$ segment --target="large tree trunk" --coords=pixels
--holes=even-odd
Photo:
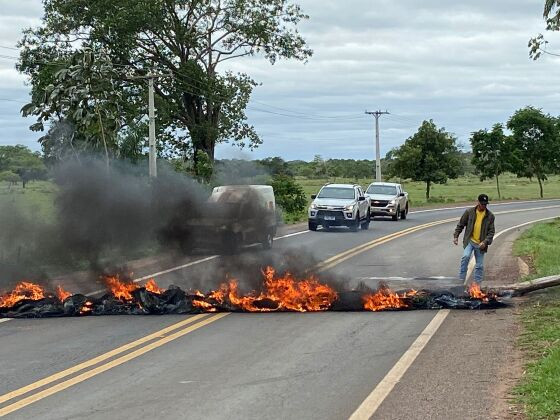
[[[544,277],[536,279],[507,285],[501,285],[490,289],[496,292],[502,292],[511,291],[514,296],[518,296],[537,290],[550,287],[560,286],[560,275],[554,275],[552,276]]]
[[[496,175],[496,182],[497,188],[498,198],[501,199],[501,195],[499,181],[499,177],[500,176]]]
[[[221,107],[220,104],[205,104],[201,97],[193,95],[189,93],[183,93],[183,101],[186,112],[186,117],[189,122],[187,125],[192,143],[193,151],[193,159],[195,174],[198,176],[199,152],[204,152],[209,158],[212,163],[214,159],[215,147],[219,135],[219,131],[218,127]]]
[[[430,197],[430,193],[431,181],[426,181],[426,199],[427,201]]]

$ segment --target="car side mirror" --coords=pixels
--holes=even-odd
[[[316,199],[317,195],[316,194],[312,194],[311,197],[312,200]]]
[[[399,195],[399,196],[404,197],[405,195],[404,191],[403,193],[402,191]]]
[[[360,196],[358,199],[358,201],[364,201],[365,200],[365,196]]]

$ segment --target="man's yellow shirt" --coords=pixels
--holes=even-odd
[[[485,216],[487,210],[479,211],[477,208],[476,213],[476,217],[472,234],[471,239],[474,243],[478,244],[482,241],[480,239],[482,222]]]

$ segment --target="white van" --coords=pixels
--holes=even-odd
[[[219,242],[229,252],[235,252],[244,245],[260,243],[264,249],[271,249],[277,228],[276,207],[273,187],[265,185],[232,185],[228,186],[219,186],[214,188],[208,200],[207,212],[201,221],[197,219],[195,228],[197,232],[194,236],[201,242]]]

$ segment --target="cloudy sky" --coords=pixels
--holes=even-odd
[[[233,69],[248,73],[263,84],[256,89],[247,114],[265,143],[252,153],[221,144],[216,157],[236,157],[259,158],[270,156],[310,160],[316,153],[328,158],[374,158],[374,120],[364,114],[364,110],[388,110],[391,114],[381,118],[382,155],[414,133],[421,121],[430,118],[456,135],[461,143],[467,145],[472,131],[506,121],[515,109],[529,104],[558,116],[560,58],[546,56],[535,62],[528,58],[527,42],[529,38],[543,31],[542,8],[543,0],[473,0],[460,3],[441,0],[346,0],[298,0],[311,19],[300,27],[315,55],[306,63],[284,61],[272,66],[262,59],[253,58],[235,62]],[[33,120],[21,118],[19,110],[29,95],[24,78],[15,71],[13,58],[19,53],[12,49],[20,37],[22,28],[39,24],[43,11],[39,0],[0,0],[0,144],[24,144],[37,150],[37,134],[27,130]],[[556,44],[560,51],[560,37],[549,36],[551,51]]]

